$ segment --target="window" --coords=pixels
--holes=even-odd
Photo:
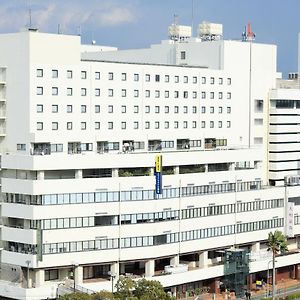
[[[230,128],[231,126],[231,122],[229,121],[227,121],[227,128]]]
[[[174,106],[174,113],[179,113],[179,107],[178,106]]]
[[[177,129],[178,129],[179,125],[179,122],[178,121],[174,121],[174,128]]]
[[[165,91],[165,98],[169,98],[169,91]]]
[[[150,96],[150,90],[145,90],[145,97],[149,98]]]
[[[72,130],[72,122],[67,122],[67,130]]]
[[[197,123],[198,122],[194,121],[192,123],[192,128],[196,128],[197,127]]]
[[[134,113],[138,113],[139,111],[139,106],[134,106]]]
[[[160,107],[159,106],[155,106],[155,113],[159,113],[160,111]]]
[[[56,122],[52,122],[52,130],[58,130],[58,123]]]
[[[81,71],[81,79],[86,79],[87,77],[87,72],[85,71]]]
[[[100,105],[95,105],[95,113],[100,113]]]
[[[20,151],[26,151],[26,144],[17,144],[17,150]]]
[[[86,130],[86,122],[81,122],[81,130]]]
[[[220,115],[223,111],[222,107],[218,107],[218,112]]]
[[[43,95],[43,87],[37,87],[36,92],[37,95]]]
[[[183,94],[183,98],[186,98],[184,99],[188,98],[188,91],[184,91]]]
[[[230,114],[231,112],[231,107],[227,107],[227,113]]]
[[[67,105],[67,113],[72,113],[73,109],[72,111],[72,105]]]
[[[36,72],[36,76],[39,77],[43,77],[43,69],[37,69]]]
[[[197,113],[197,108],[198,107],[194,106],[192,108],[192,113],[195,114]]]
[[[201,84],[206,84],[206,77],[202,77],[201,82],[203,83]]]
[[[186,52],[185,51],[181,51],[180,54],[181,59],[184,60],[186,59]]]
[[[202,91],[204,92],[201,92],[201,98],[204,99],[206,98],[206,92]]]
[[[45,270],[44,273],[45,271],[45,281],[57,280],[59,277],[58,269],[53,269],[49,270]]]
[[[100,80],[100,72],[95,72],[95,80]]]
[[[160,75],[155,75],[155,81],[158,82],[160,81]]]
[[[179,92],[178,91],[174,91],[174,98],[178,98],[179,96]]]
[[[197,82],[197,77],[195,76],[193,76],[193,83],[196,84]]]
[[[145,81],[148,82],[150,81],[150,74],[146,74],[145,77]]]
[[[87,95],[87,91],[86,88],[81,88],[81,96],[86,96]]]
[[[214,92],[210,92],[210,99],[214,99]]]
[[[223,98],[223,93],[221,92],[218,93],[218,98],[221,99]]]
[[[39,104],[37,104],[37,108],[36,109],[37,113],[42,113],[43,111],[43,105]]]
[[[214,84],[215,83],[215,79],[216,78],[212,77],[210,79],[210,84]]]
[[[150,113],[150,106],[145,106],[145,113]]]
[[[81,105],[81,113],[86,113],[86,105]]]
[[[165,106],[165,113],[169,113],[169,106]]]
[[[122,105],[121,107],[121,111],[122,113],[126,113],[126,106]]]
[[[196,99],[197,97],[197,92],[195,91],[193,91],[193,99]]]
[[[51,153],[54,152],[63,152],[63,144],[51,144]]]
[[[155,98],[159,98],[160,96],[160,91],[159,90],[155,90]]]
[[[56,87],[52,87],[52,95],[56,95],[54,96],[58,95],[58,88]]]
[[[145,129],[150,129],[150,122],[146,121],[148,122],[145,122]]]
[[[205,128],[205,121],[201,121],[201,128]]]
[[[139,90],[134,90],[134,97],[139,97]]]
[[[108,113],[113,113],[113,105],[109,105],[108,108]]]
[[[52,70],[52,78],[58,78],[58,70]]]
[[[108,122],[108,128],[109,130],[113,129],[113,122]]]
[[[174,78],[174,82],[177,83],[179,83],[179,76],[175,76]]]
[[[183,113],[188,113],[188,108],[189,107],[185,106],[183,108]]]
[[[100,90],[101,89],[97,88],[95,90],[95,95],[96,97],[100,96]]]
[[[222,85],[223,83],[223,78],[219,78],[219,84]]]
[[[95,130],[100,130],[100,122],[95,122]]]
[[[122,97],[126,97],[126,89],[122,89],[121,93]]]
[[[121,122],[121,128],[122,130],[126,129],[126,122]]]
[[[109,97],[113,97],[113,89],[108,89],[108,95]]]
[[[222,121],[218,121],[218,128],[222,128]]]
[[[155,129],[159,129],[160,125],[158,121],[156,121],[155,124]]]
[[[139,127],[139,123],[138,122],[134,122],[134,126],[133,127],[134,129],[138,129]]]
[[[214,112],[214,107],[210,107],[210,113],[213,114]]]
[[[188,76],[184,76],[183,78],[183,82],[186,83],[188,83]]]
[[[73,78],[73,74],[72,70],[67,70],[67,79],[72,79]]]
[[[183,123],[183,128],[186,128],[184,129],[188,128],[188,123],[189,122],[185,121]]]
[[[210,128],[214,128],[214,121],[210,121]]]
[[[168,83],[169,81],[169,75],[165,75],[165,82]]]
[[[122,81],[126,81],[127,79],[127,74],[126,73],[122,73],[121,75],[121,79]]]
[[[58,111],[58,105],[52,105],[52,113],[57,113]]]
[[[231,92],[228,92],[227,95],[227,99],[231,99]]]
[[[134,74],[134,81],[139,81],[139,74]]]
[[[227,78],[227,85],[231,85],[231,78]]]
[[[39,130],[43,130],[43,122],[37,122],[36,125],[36,129]]]
[[[113,80],[114,76],[113,72],[109,72],[108,75],[108,80]]]
[[[164,128],[167,129],[169,128],[169,123],[170,122],[166,121],[164,123]]]
[[[72,96],[72,88],[67,88],[67,96]]]
[[[207,107],[203,106],[201,108],[201,113],[206,113],[206,108]]]

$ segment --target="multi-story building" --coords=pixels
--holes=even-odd
[[[276,120],[285,120],[287,111],[295,119],[286,130],[296,123],[298,102],[290,99],[300,99],[298,90],[276,90],[276,46],[251,42],[229,41],[220,39],[203,41],[197,38],[170,39],[148,49],[118,51],[114,48],[81,45],[79,36],[48,34],[29,30],[18,33],[0,35],[0,116],[2,215],[1,237],[2,241],[0,295],[16,299],[55,299],[62,286],[75,285],[75,289],[86,288],[94,291],[111,288],[111,281],[121,274],[138,278],[142,276],[159,280],[166,288],[178,293],[190,288],[209,286],[211,291],[216,291],[224,274],[223,251],[233,247],[251,251],[250,280],[266,277],[269,259],[266,250],[266,240],[269,232],[278,229],[288,233],[290,255],[277,257],[278,276],[300,276],[298,245],[300,231],[298,213],[300,186],[284,186],[283,176],[298,174],[297,155],[281,149],[285,147],[282,143],[297,135],[297,129],[285,136]],[[162,159],[162,193],[157,193],[155,179],[155,162],[158,154]],[[288,228],[288,201],[295,203],[293,226]]]

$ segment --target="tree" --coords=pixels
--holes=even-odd
[[[273,233],[271,231],[268,235],[268,239],[267,243],[268,247],[267,251],[272,251],[272,269],[273,267],[272,274],[272,299],[275,299],[275,284],[276,280],[275,275],[276,277],[275,270],[275,256],[279,253],[281,253],[287,251],[287,238],[281,231],[277,230]]]
[[[113,294],[114,293],[104,290],[101,291],[91,295],[91,300],[112,300],[116,299]]]
[[[133,296],[133,291],[135,287],[135,283],[132,278],[121,276],[116,285],[117,291],[115,294],[116,298],[119,299],[134,299]]]
[[[89,294],[88,294],[77,292],[74,293],[66,294],[59,299],[62,300],[89,300],[91,299]]]

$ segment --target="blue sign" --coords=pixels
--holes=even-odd
[[[155,173],[156,181],[155,187],[156,193],[157,194],[162,194],[162,174],[161,172],[157,172]]]

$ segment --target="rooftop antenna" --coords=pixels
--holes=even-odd
[[[80,36],[81,36],[82,32],[81,31],[81,26],[78,26],[77,31],[77,35]]]
[[[29,29],[33,28],[32,27],[32,14],[31,7],[29,7]]]
[[[61,34],[62,32],[61,31],[61,27],[59,23],[57,29],[57,34]]]

